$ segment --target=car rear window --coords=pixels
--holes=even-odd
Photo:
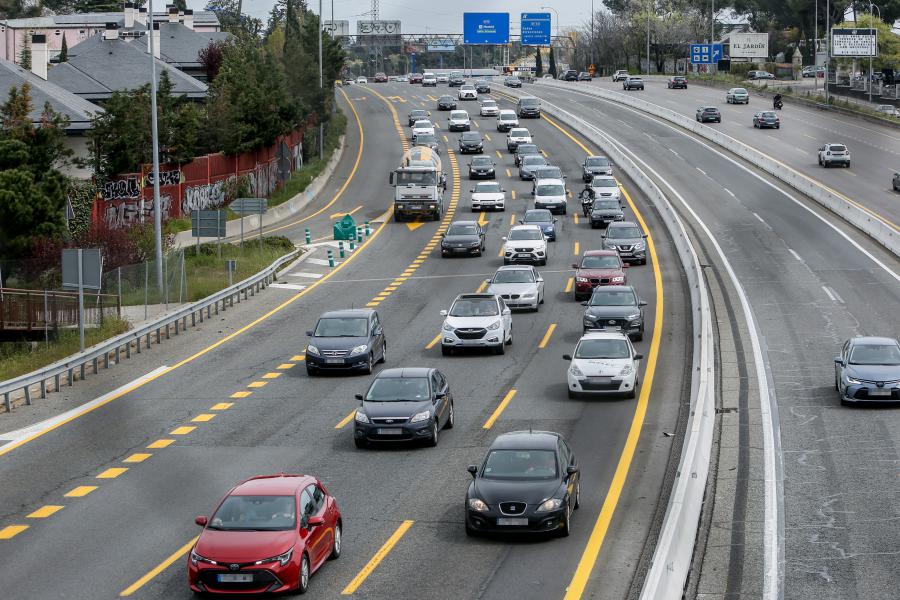
[[[604,166],[608,166],[610,163],[608,159],[604,157],[591,157],[586,160],[586,165],[590,167]]]
[[[842,145],[830,145],[830,150],[834,152],[841,152],[846,151],[846,147]]]

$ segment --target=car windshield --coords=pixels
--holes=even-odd
[[[586,159],[585,165],[589,167],[594,167],[607,166],[610,164],[608,159],[604,157],[591,157],[591,158]]]
[[[493,298],[461,298],[455,301],[449,313],[450,316],[459,317],[472,317],[495,316],[499,315],[499,311],[497,303]]]
[[[477,227],[473,224],[451,224],[448,229],[446,235],[449,236],[477,235]]]
[[[414,123],[414,128],[431,128],[433,127],[430,121],[424,120],[419,120]]]
[[[450,116],[451,119],[467,119],[468,115],[466,111],[451,111]]]
[[[510,270],[501,270],[496,273],[493,279],[493,283],[531,283],[535,281],[533,272],[529,269],[512,269]]]
[[[542,236],[541,231],[534,229],[514,229],[509,232],[508,240],[512,241],[523,240],[540,240]]]
[[[430,399],[428,377],[381,377],[375,379],[364,398],[368,401],[384,402],[397,401],[413,401]]]
[[[563,185],[557,184],[544,184],[537,186],[536,196],[565,196],[565,189]]]
[[[600,288],[595,288],[590,300],[590,306],[635,306],[637,303],[634,294],[631,290],[617,291],[607,290]]]
[[[537,222],[548,222],[552,221],[551,213],[547,210],[535,210],[531,211],[527,211],[525,215],[524,222],[528,223]]]
[[[415,118],[428,116],[428,115],[427,111],[423,110],[415,110],[410,113],[411,117]]]
[[[492,166],[493,162],[491,158],[484,156],[478,156],[472,159],[472,166]]]
[[[444,78],[449,77],[449,74],[447,73],[438,73],[438,76]]]
[[[468,91],[473,91],[476,89],[470,84],[463,84],[465,85],[461,86],[461,90]]]
[[[540,105],[540,101],[536,98],[524,98],[519,101],[520,105],[527,107],[534,107]]]
[[[523,128],[517,128],[511,130],[509,134],[510,137],[530,137],[530,134],[528,130]]]
[[[535,170],[535,174],[537,178],[542,179],[562,179],[562,174],[561,170],[557,167],[552,167],[546,166]]]
[[[424,143],[436,143],[437,139],[435,135],[429,134],[421,134],[416,137],[416,142],[418,146]]]
[[[524,166],[533,166],[542,165],[546,164],[546,160],[542,156],[538,155],[528,155],[523,159],[522,164]]]
[[[493,479],[511,479],[518,480],[541,479],[552,479],[557,477],[557,463],[555,453],[551,450],[494,450],[489,453],[482,471],[482,477]]]
[[[462,134],[461,139],[467,142],[480,142],[482,138],[480,133],[476,132],[467,132]]]
[[[610,227],[607,233],[607,237],[620,239],[627,238],[638,238],[643,236],[637,227]]]
[[[896,366],[900,365],[900,347],[892,345],[861,344],[854,347],[851,353],[849,363],[856,365],[887,365]]]
[[[598,178],[592,179],[592,187],[605,187],[616,188],[618,184],[614,179]]]
[[[475,191],[477,193],[500,193],[501,189],[500,184],[491,182],[492,183],[480,183],[476,186]]]
[[[581,268],[592,269],[615,269],[621,267],[618,256],[608,255],[590,255],[584,257],[581,264]]]
[[[435,172],[415,172],[417,171],[408,172],[402,171],[397,174],[397,185],[403,186],[408,185],[430,186],[435,185],[436,177]]]
[[[495,101],[489,100],[491,101],[483,101],[481,104],[482,107],[496,107],[497,103]]]
[[[368,320],[363,317],[331,317],[329,318],[323,318],[318,321],[314,334],[315,337],[366,337],[368,328]]]
[[[509,120],[513,121],[517,120],[517,116],[515,114],[511,114],[505,113],[507,114],[500,114],[499,116],[500,120]]]
[[[511,77],[507,79],[509,80],[507,81],[514,83],[519,82],[519,78],[517,77]]]
[[[834,145],[830,146],[830,151],[835,152],[842,152],[846,150],[845,146],[839,145]]]
[[[621,208],[617,200],[596,200],[593,205],[593,209],[598,210],[617,210]]]
[[[228,531],[286,531],[294,529],[296,525],[296,506],[293,496],[245,496],[233,495],[226,498],[220,506],[210,521],[208,527],[212,529]]]
[[[441,102],[453,102],[453,97],[448,95],[444,95],[439,98],[440,103]]]
[[[579,343],[576,349],[574,357],[578,359],[618,359],[629,358],[630,354],[627,342],[623,339],[583,339]]]

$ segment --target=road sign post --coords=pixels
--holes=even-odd
[[[85,249],[80,248],[76,249],[62,249],[62,289],[75,289],[78,293],[78,314],[80,349],[83,353],[85,347],[84,324],[84,292],[85,288],[99,292],[101,287],[102,267],[102,261],[99,248]]]
[[[224,210],[218,210],[214,211],[206,210],[199,210],[191,212],[192,230],[192,236],[197,239],[196,252],[199,256],[200,237],[215,237],[219,246],[219,256],[221,251],[220,244],[221,238],[226,237],[226,229],[227,217]]]
[[[232,211],[241,216],[256,214],[259,217],[260,249],[262,248],[262,216],[267,210],[267,199],[263,198],[237,198],[228,206]],[[243,219],[241,219],[241,248],[243,245]]]

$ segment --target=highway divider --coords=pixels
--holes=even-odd
[[[859,229],[895,255],[900,257],[900,229],[873,211],[748,145],[709,126],[674,111],[636,97],[591,86],[580,86],[578,91],[630,107],[660,118],[689,131],[708,141],[733,153],[776,178]],[[540,80],[538,85],[571,90],[571,86],[548,80]]]

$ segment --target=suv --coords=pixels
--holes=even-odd
[[[726,93],[726,103],[737,104],[749,104],[749,92],[744,88],[731,88]]]
[[[601,156],[589,156],[582,162],[582,180],[586,183],[591,182],[594,176],[601,175],[612,175],[612,163],[607,157]]]
[[[449,131],[470,131],[470,119],[466,110],[451,110],[448,122],[448,127]]]
[[[490,209],[505,211],[505,191],[498,182],[480,182],[471,191],[471,207],[472,211],[477,211]]]
[[[508,151],[514,152],[518,145],[523,143],[532,144],[532,138],[528,129],[522,128],[513,128],[508,133],[506,142]]]
[[[305,363],[308,375],[314,375],[323,370],[341,369],[348,370],[360,370],[366,373],[371,373],[376,362],[386,362],[386,341],[379,316],[374,309],[347,309],[327,312],[321,315],[314,330],[306,331],[310,339],[306,349]]]
[[[571,69],[564,72],[564,73],[559,79],[566,81],[578,81],[578,74],[577,70]]]
[[[551,214],[555,212],[565,215],[567,211],[567,195],[565,185],[562,180],[554,179],[545,179],[535,181],[533,196],[534,196],[534,208],[539,209],[544,208],[550,210]]]
[[[436,74],[436,78],[438,83],[448,83],[449,81],[449,75],[450,74],[441,72]]]
[[[517,114],[519,118],[540,118],[541,114],[541,103],[539,99],[535,97],[523,97],[518,100],[517,107]]]
[[[460,294],[454,301],[449,310],[441,310],[440,314],[445,317],[441,332],[441,349],[444,356],[451,355],[454,349],[465,347],[490,348],[496,354],[504,354],[506,345],[513,344],[511,311],[505,304],[501,297],[495,294],[476,294]]]
[[[476,89],[473,85],[469,84],[463,84],[458,91],[458,96],[459,100],[477,100],[477,93]]]
[[[496,127],[498,132],[506,132],[513,128],[519,126],[518,118],[514,110],[507,109],[501,109],[497,117]]]
[[[687,89],[687,81],[686,77],[682,76],[674,76],[668,79],[667,86],[670,89]]]
[[[826,144],[818,149],[818,164],[826,168],[830,166],[839,164],[849,168],[850,164],[850,153],[848,148],[842,144]]]
[[[462,86],[465,82],[465,80],[461,73],[457,72],[451,72],[448,83],[449,87],[457,87]]]
[[[638,89],[644,91],[644,83],[642,78],[635,76],[628,76],[623,82],[623,89],[627,91],[628,90]]]
[[[626,281],[626,275],[624,270],[627,266],[615,250],[587,250],[584,254],[580,263],[573,263],[572,267],[575,271],[574,297],[577,302],[588,298],[596,286],[607,285],[624,285]]]
[[[617,250],[622,259],[628,262],[636,262],[640,264],[646,264],[646,239],[647,235],[642,232],[636,223],[629,221],[616,221],[609,225],[603,237],[603,249]]]
[[[644,331],[644,321],[643,308],[647,303],[639,298],[637,293],[632,286],[624,285],[611,285],[594,288],[589,300],[582,303],[585,307],[583,314],[583,329],[586,331],[590,329],[599,329],[607,327],[618,327],[632,339],[636,341],[642,340]]]
[[[516,76],[509,76],[504,79],[504,86],[512,88],[522,88],[522,81]]]
[[[606,394],[623,394],[628,398],[635,398],[639,381],[637,373],[639,361],[643,358],[642,354],[637,354],[628,336],[619,331],[597,331],[591,330],[584,334],[576,346],[573,355],[563,355],[564,360],[571,361],[571,365],[567,371],[568,398],[575,398],[577,393]]]
[[[588,186],[593,192],[595,199],[614,199],[621,202],[621,191],[618,182],[613,176],[607,175],[598,175],[593,177]]]
[[[523,262],[541,265],[546,265],[548,256],[548,241],[541,227],[535,224],[513,226],[507,236],[503,238],[504,243],[503,254],[504,265]]]
[[[629,77],[628,70],[617,70],[612,77],[613,82],[623,81]]]

